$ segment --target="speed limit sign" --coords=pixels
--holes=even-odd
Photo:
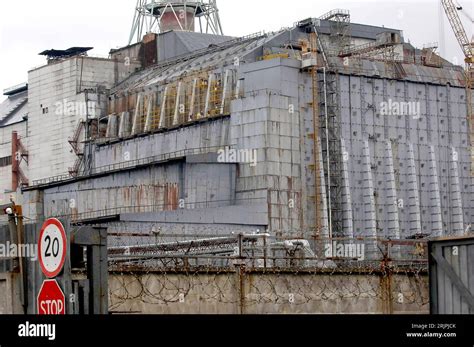
[[[64,265],[67,251],[67,240],[65,230],[61,222],[56,219],[49,219],[44,223],[39,236],[39,243],[38,248],[40,265],[43,272],[48,278],[55,278],[61,272]]]

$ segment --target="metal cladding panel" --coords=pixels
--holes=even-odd
[[[430,256],[430,305],[432,314],[474,314],[474,238],[443,239],[430,242],[429,246]]]
[[[224,119],[217,119],[201,124],[163,133],[155,134],[145,137],[136,138],[109,145],[98,147],[94,154],[95,167],[99,168],[111,165],[118,165],[124,162],[130,162],[142,160],[163,155],[179,156],[180,152],[211,148],[216,152],[215,148],[223,148],[229,145],[228,131],[230,120],[226,118]]]
[[[364,141],[369,140],[369,158],[376,198],[376,214],[379,237],[387,236],[389,221],[383,217],[391,204],[397,204],[401,238],[411,237],[415,234],[430,235],[434,226],[438,227],[438,216],[433,216],[432,210],[441,211],[443,235],[461,235],[469,225],[473,217],[474,205],[472,199],[473,178],[470,174],[470,158],[465,106],[464,89],[450,86],[432,85],[384,79],[374,79],[366,77],[340,75],[340,85],[341,135],[346,143],[346,149],[349,155],[350,187],[353,197],[352,201],[355,235],[361,232],[368,227],[364,219],[364,209],[363,190],[361,183],[365,181],[367,172],[364,171]],[[383,198],[392,189],[386,176],[391,174],[395,177],[395,195],[390,202]],[[387,140],[391,142],[393,163],[389,163],[384,152]],[[400,112],[385,114],[381,111],[384,105],[390,110],[391,105],[400,106]],[[431,159],[430,148],[434,149],[435,157]],[[435,160],[435,168],[430,164]]]
[[[167,167],[155,168],[151,167],[131,172],[116,173],[109,176],[77,182],[55,188],[45,190],[45,216],[50,217],[66,216],[73,219],[77,218],[90,219],[118,214],[125,212],[144,211],[163,211],[177,209],[179,194],[178,184],[179,180],[179,165],[175,164]]]

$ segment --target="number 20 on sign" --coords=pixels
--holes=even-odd
[[[65,262],[67,250],[67,241],[65,229],[60,221],[56,219],[49,219],[44,224],[40,232],[38,249],[39,255],[39,260],[42,271],[48,279],[56,278],[61,272]]]

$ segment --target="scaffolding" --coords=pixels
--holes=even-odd
[[[22,168],[22,164],[24,161],[26,165],[28,165],[29,155],[28,151],[24,145],[20,137],[15,130],[12,134],[12,181],[12,185],[11,190],[16,191],[19,186],[24,187],[29,187],[29,181]]]
[[[329,222],[330,234],[332,235],[334,231],[341,231],[343,218],[342,213],[342,161],[343,155],[341,145],[341,131],[340,127],[341,123],[340,96],[340,78],[337,72],[324,73],[324,78],[320,83],[324,84],[322,89],[325,94],[322,100],[322,108],[324,116],[324,121],[322,127],[322,142],[325,144],[322,149],[325,168],[325,172],[329,204],[330,224]]]
[[[84,149],[81,145],[81,138],[80,140],[81,135],[85,130],[85,121],[81,119],[78,123],[74,132],[73,136],[68,139],[68,142],[72,148],[73,152],[76,156],[75,162],[73,167],[69,168],[69,174],[73,177],[77,176],[79,172],[83,159],[84,155]]]
[[[321,193],[321,179],[320,175],[321,171],[321,167],[319,159],[320,147],[320,103],[318,73],[319,64],[318,55],[318,35],[315,29],[309,35],[309,40],[308,45],[304,44],[303,45],[302,55],[305,56],[309,54],[310,57],[315,57],[315,65],[310,66],[308,71],[311,76],[311,86],[312,92],[310,104],[313,117],[313,132],[307,135],[308,138],[312,139],[313,143],[313,163],[309,168],[314,178],[314,196],[310,194],[309,198],[314,204],[314,238],[319,239],[322,235],[322,231],[323,225],[322,221],[324,212],[322,208],[323,204]]]
[[[216,0],[179,1],[149,0],[137,0],[132,26],[129,39],[129,45],[135,42],[140,42],[145,34],[150,33],[160,33],[170,30],[191,31],[195,31],[195,27],[199,27],[200,32],[208,34],[223,35],[222,27],[216,2]]]
[[[350,48],[351,44],[351,30],[350,25],[351,21],[350,12],[347,10],[339,9],[335,9],[325,14],[318,19],[322,20],[329,21],[330,27],[330,39],[332,48],[329,53],[335,56],[339,55],[340,52]]]
[[[327,196],[328,216],[328,234],[330,238],[335,237],[343,231],[343,181],[342,177],[343,167],[343,158],[341,138],[341,127],[340,92],[340,80],[337,69],[333,71],[328,64],[324,69],[322,79],[318,76],[319,94],[319,107],[321,116],[321,142],[323,162]],[[340,9],[336,9],[327,13],[318,19],[329,22],[330,30],[330,44],[325,48],[321,43],[321,49],[324,53],[324,57],[328,56],[337,57],[351,48],[351,19],[349,11]]]

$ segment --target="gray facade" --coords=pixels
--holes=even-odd
[[[39,180],[24,191],[24,201],[31,218],[66,217],[74,221],[109,225],[111,229],[147,234],[157,225],[169,234],[198,236],[202,232],[215,235],[264,230],[277,239],[302,239],[311,241],[333,237],[375,239],[401,239],[463,234],[468,232],[474,216],[473,179],[471,174],[470,137],[466,114],[466,94],[460,68],[452,66],[435,67],[407,59],[383,62],[378,59],[329,57],[324,53],[332,38],[323,22],[315,30],[324,43],[310,51],[316,63],[307,67],[304,49],[313,39],[306,29],[298,26],[275,33],[230,40],[201,40],[212,45],[178,57],[179,49],[171,45],[169,59],[135,73],[109,90],[109,115],[103,124],[103,134],[86,145],[83,169],[76,177]],[[370,41],[378,38],[384,29],[357,25],[352,27],[358,39]],[[225,149],[236,155],[256,155],[254,163],[220,155]],[[160,48],[166,52],[171,33],[165,33]],[[393,35],[402,33],[386,29]]]

